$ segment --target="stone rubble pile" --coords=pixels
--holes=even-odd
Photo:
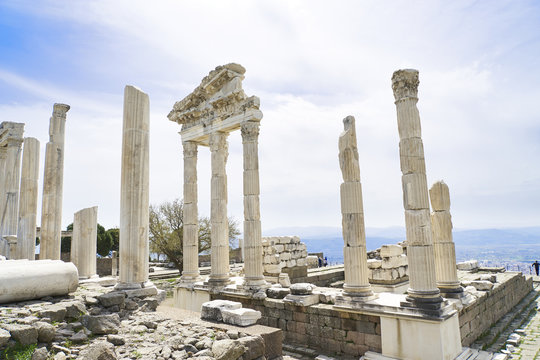
[[[250,336],[234,330],[225,331],[194,324],[184,321],[171,319],[154,311],[163,299],[165,293],[161,291],[152,295],[145,294],[145,289],[135,290],[131,292],[111,290],[94,284],[80,287],[76,293],[67,297],[49,297],[38,300],[7,304],[0,307],[0,354],[18,343],[24,345],[37,344],[32,360],[93,359],[109,360],[114,359],[151,359],[156,360],[197,358],[201,360],[224,359],[263,359],[265,348],[263,339],[259,336]]]
[[[369,271],[368,274],[369,282],[376,284],[388,284],[388,285],[400,283],[408,281],[408,263],[407,256],[404,252],[404,248],[400,245],[396,244],[397,245],[383,245],[379,250],[368,252],[368,260],[367,262]]]
[[[308,255],[306,244],[301,242],[299,236],[282,236],[278,237],[265,237],[262,239],[263,253],[263,265],[265,275],[276,276],[280,274],[284,268],[289,268],[308,266],[306,259]]]

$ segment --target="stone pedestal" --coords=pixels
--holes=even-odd
[[[381,316],[381,329],[382,355],[397,359],[405,359],[428,360],[438,359],[443,360],[453,360],[461,353],[462,349],[459,328],[458,315],[457,312],[448,318],[437,320],[422,320],[403,317],[391,317]]]
[[[184,153],[184,189],[183,218],[183,269],[181,281],[186,282],[193,282],[200,279],[200,275],[198,266],[199,243],[198,239],[199,225],[198,221],[197,188],[197,142],[188,141],[183,143]]]
[[[119,282],[115,288],[119,289],[135,289],[147,286],[149,267],[149,241],[148,237],[149,221],[149,96],[134,86],[126,86],[124,94],[123,136],[122,145],[121,184],[119,259],[120,264],[119,275]]]
[[[77,267],[79,275],[79,279],[86,279],[96,277],[96,262],[97,240],[97,206],[89,208],[83,209],[74,214],[73,229],[71,248],[71,260]]]
[[[18,225],[17,238],[18,236],[18,251],[17,258],[22,259],[35,260],[35,247],[38,199],[39,156],[40,152],[40,144],[38,140],[34,138],[25,138],[22,163]]]
[[[241,129],[243,144],[243,157],[244,179],[243,191],[244,193],[244,231],[243,248],[242,252],[244,254],[244,287],[252,290],[256,290],[267,285],[263,273],[263,257],[259,195],[260,191],[259,184],[258,147],[259,125],[259,121],[248,121],[242,124]]]
[[[460,285],[457,274],[455,251],[452,234],[452,226],[450,210],[450,199],[448,186],[442,181],[438,181],[433,185],[429,191],[431,204],[433,212],[431,214],[431,220],[434,248],[437,285],[441,292],[446,297],[458,297],[463,293],[463,289]]]
[[[229,281],[229,245],[227,207],[227,188],[226,165],[228,154],[227,133],[223,132],[216,132],[210,135],[211,165],[212,176],[211,183],[211,273],[208,281],[210,285],[215,286],[226,285]]]
[[[335,300],[344,306],[343,302],[371,299],[374,295],[368,280],[368,271],[364,219],[360,173],[354,117],[348,116],[343,120],[344,126],[344,131],[339,138],[339,160],[344,182],[340,186],[343,235],[344,241],[344,261],[345,279],[343,296]]]
[[[20,174],[21,157],[24,127],[24,123],[4,122],[0,125],[1,137],[0,146],[5,147],[5,158],[2,181],[2,187],[0,213],[0,235],[17,235],[19,198]],[[7,257],[13,259],[17,258],[17,254],[8,250]]]
[[[43,186],[42,206],[40,238],[40,260],[47,259],[59,260],[61,255],[61,232],[63,185],[64,155],[64,145],[66,114],[70,107],[69,105],[61,104],[54,104],[52,117],[50,118],[49,137],[49,141],[46,145]]]
[[[431,310],[435,310],[441,307],[442,298],[436,284],[434,253],[432,240],[427,183],[419,113],[416,104],[418,100],[417,95],[419,81],[418,76],[418,71],[408,69],[395,71],[392,78],[392,84],[397,112],[398,128],[400,139],[400,161],[402,173],[403,198],[407,239],[407,253],[409,264],[410,287],[408,293],[407,302],[403,303],[404,306],[415,306]]]

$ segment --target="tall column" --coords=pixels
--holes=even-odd
[[[86,279],[96,277],[97,228],[97,214],[98,206],[86,208],[79,211],[74,214],[73,229],[71,248],[71,262],[73,262],[78,269],[79,279]]]
[[[2,199],[3,203],[1,218],[1,235],[12,235],[16,236],[17,232],[18,217],[19,199],[20,175],[21,158],[24,127],[24,123],[3,122],[2,129],[8,132],[5,143],[6,145],[6,156],[4,168],[4,178]],[[11,252],[8,258],[15,259],[17,254]]]
[[[212,173],[211,182],[211,273],[209,279],[211,285],[223,285],[229,282],[229,257],[228,230],[227,203],[227,188],[226,165],[228,154],[228,146],[227,139],[228,133],[224,132],[215,132],[210,135],[211,165],[211,171]]]
[[[17,259],[22,259],[35,260],[35,245],[37,217],[38,195],[39,162],[40,148],[40,144],[37,139],[28,137],[24,139],[20,191],[20,195],[17,236],[18,240],[17,255]]]
[[[344,131],[339,138],[339,160],[344,182],[340,186],[341,201],[342,225],[344,244],[344,264],[345,270],[344,295],[365,298],[372,296],[373,292],[368,280],[368,274],[366,244],[361,183],[354,116],[348,116],[343,120],[344,126]]]
[[[183,142],[184,168],[184,186],[183,191],[184,195],[183,206],[183,268],[181,280],[184,282],[193,282],[199,279],[200,275],[198,267],[198,256],[199,252],[198,239],[199,224],[198,223],[198,207],[197,184],[197,143],[191,141]]]
[[[1,218],[4,213],[5,203],[5,182],[6,178],[5,169],[5,164],[7,156],[7,148],[4,146],[0,146],[0,255],[8,256],[10,249],[7,240],[2,239],[2,223]]]
[[[260,207],[259,196],[260,192],[259,181],[258,148],[258,140],[260,123],[257,121],[246,121],[241,126],[241,131],[243,143],[243,182],[244,204],[244,242],[243,246],[244,260],[244,286],[251,289],[255,290],[266,284],[263,273],[262,240],[260,214]]]
[[[433,185],[429,191],[430,199],[433,212],[431,214],[431,221],[433,237],[435,260],[437,285],[442,294],[448,297],[455,297],[455,295],[463,292],[463,288],[460,285],[457,275],[455,249],[452,233],[452,224],[450,210],[450,199],[448,186],[442,181],[438,181]]]
[[[418,100],[417,93],[419,82],[418,71],[408,69],[395,71],[392,78],[392,87],[394,94],[397,111],[398,128],[400,140],[400,161],[402,174],[403,198],[405,217],[410,286],[407,299],[415,306],[436,309],[441,306],[442,298],[436,284],[435,266],[430,217],[427,182],[419,113],[416,104]]]
[[[47,259],[59,260],[61,255],[61,231],[63,187],[64,153],[64,145],[66,114],[70,107],[69,105],[61,104],[54,104],[52,117],[50,118],[49,137],[49,141],[46,145],[43,186],[40,247],[40,260]]]
[[[148,280],[149,242],[148,236],[149,222],[149,96],[134,86],[126,86],[124,93],[123,135],[122,144],[121,182],[119,258],[120,264],[118,289],[125,289],[145,287]]]

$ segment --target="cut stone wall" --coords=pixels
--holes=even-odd
[[[507,280],[500,283],[496,283],[491,291],[482,293],[470,306],[462,308],[459,314],[459,321],[461,336],[462,346],[468,346],[508,312],[532,290],[532,277],[527,278],[520,273],[503,273]]]
[[[364,315],[335,310],[331,304],[318,304],[306,307],[290,305],[286,303],[281,299],[275,299],[267,298],[263,300],[246,299],[222,294],[212,295],[212,299],[223,299],[241,302],[243,307],[250,308],[261,312],[262,316],[258,323],[262,325],[283,329],[285,343],[297,344],[320,350],[325,353],[338,355],[359,356],[368,351],[381,352],[381,336],[380,317]]]
[[[368,279],[371,284],[393,285],[405,282],[409,280],[408,261],[405,250],[401,245],[398,244],[394,245],[384,245],[377,250],[368,252]]]
[[[308,254],[306,245],[300,241],[299,236],[282,236],[278,237],[262,237],[263,255],[263,266],[265,275],[276,276],[280,273],[288,273],[292,282],[299,277],[307,276],[307,261],[306,259]]]

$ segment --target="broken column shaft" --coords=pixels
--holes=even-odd
[[[64,145],[66,114],[70,107],[69,105],[61,104],[54,104],[52,117],[50,118],[49,137],[49,141],[46,145],[43,186],[42,206],[40,238],[40,260],[47,259],[59,260],[61,255],[61,232],[63,185],[64,157]]]

